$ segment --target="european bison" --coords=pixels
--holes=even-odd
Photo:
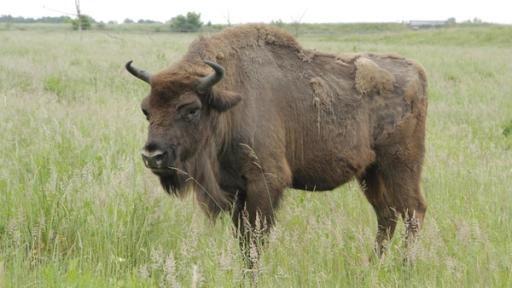
[[[424,152],[425,122],[427,107],[425,71],[416,63],[398,56],[369,54],[335,55],[304,49],[287,32],[268,26],[250,25],[231,28],[211,37],[201,37],[192,43],[182,59],[162,72],[152,75],[127,63],[126,68],[132,75],[152,85],[150,93],[142,102],[142,110],[149,122],[148,139],[141,152],[145,165],[158,176],[163,187],[169,193],[179,194],[192,187],[202,208],[213,218],[223,211],[232,211],[234,224],[245,242],[253,230],[263,226],[267,232],[274,221],[274,212],[285,189],[289,187],[312,191],[331,190],[356,177],[377,215],[378,227],[375,251],[381,255],[386,241],[392,237],[399,214],[403,216],[409,238],[417,233],[425,215],[426,205],[420,190],[420,177]]]

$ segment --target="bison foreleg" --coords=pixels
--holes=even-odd
[[[262,247],[266,243],[266,238],[274,223],[274,213],[278,206],[284,189],[290,185],[291,181],[291,174],[285,161],[276,164],[274,161],[264,167],[259,165],[245,171],[250,171],[243,176],[246,178],[246,190],[243,196],[241,195],[236,208],[234,212],[233,219],[240,241],[240,245],[244,256],[248,262],[249,266],[253,267],[257,264]]]

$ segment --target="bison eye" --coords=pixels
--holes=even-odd
[[[189,109],[187,109],[183,115],[184,120],[189,121],[190,121],[194,120],[198,118],[200,114],[200,107],[192,107]]]
[[[199,119],[201,111],[201,105],[196,103],[188,103],[190,104],[185,104],[180,106],[177,108],[178,112],[178,118],[179,118],[187,122],[195,121],[195,120]]]

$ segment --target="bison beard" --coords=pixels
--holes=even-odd
[[[288,187],[313,191],[333,189],[355,178],[375,211],[378,225],[375,250],[380,256],[393,234],[399,217],[406,223],[407,243],[412,242],[423,222],[426,206],[419,184],[424,153],[425,124],[427,105],[427,82],[424,70],[413,61],[393,55],[358,54],[334,55],[303,49],[289,33],[268,26],[248,25],[228,29],[209,38],[202,37],[191,44],[188,51],[180,61],[162,72],[152,75],[127,63],[126,67],[131,74],[151,85],[150,95],[143,100],[142,108],[149,121],[148,147],[186,147],[195,152],[178,169],[154,170],[166,192],[178,194],[191,184],[202,209],[213,218],[223,211],[232,212],[234,225],[244,248],[257,242],[256,236],[267,233],[274,222],[274,211],[278,207],[283,191]],[[163,150],[144,154],[162,156]]]
[[[183,179],[183,176],[179,176],[178,172],[172,171],[173,170],[169,171],[154,172],[159,178],[161,184],[165,191],[171,194],[177,195],[179,192],[183,190],[185,179]]]

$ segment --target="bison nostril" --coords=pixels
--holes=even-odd
[[[166,165],[165,161],[167,157],[167,152],[159,150],[148,151],[147,149],[142,149],[141,154],[142,157],[145,165],[149,168],[162,168]]]

